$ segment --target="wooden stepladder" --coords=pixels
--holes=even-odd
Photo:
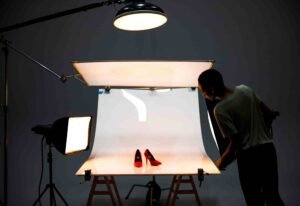
[[[91,189],[89,195],[87,206],[92,206],[93,197],[96,195],[106,195],[110,196],[113,206],[118,206],[116,205],[122,206],[122,204],[117,187],[113,176],[94,176],[94,177]],[[105,185],[107,189],[108,190],[100,190],[102,191],[97,190],[97,185],[102,186],[100,185]],[[116,200],[117,198],[117,202]]]
[[[172,181],[170,190],[167,201],[167,206],[174,206],[175,204],[176,199],[178,195],[187,194],[194,194],[196,201],[197,205],[200,206],[201,206],[200,198],[199,198],[192,175],[176,175],[178,176],[173,176],[173,180]],[[189,184],[191,185],[191,189],[180,189],[180,186],[183,184]],[[185,177],[187,178],[184,178]]]

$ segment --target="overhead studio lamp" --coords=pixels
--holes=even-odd
[[[83,117],[65,117],[57,120],[51,125],[38,125],[32,128],[35,133],[43,135],[46,139],[47,144],[49,149],[48,153],[49,175],[49,183],[33,204],[36,205],[41,199],[48,189],[50,193],[50,206],[56,205],[55,192],[61,199],[65,205],[69,205],[58,190],[53,182],[52,159],[52,148],[53,146],[61,153],[65,155],[78,152],[88,150],[90,140],[91,116],[85,116]]]
[[[139,31],[151,29],[162,26],[163,25],[167,22],[167,18],[163,10],[157,6],[153,4],[145,2],[146,1],[138,1],[124,7],[120,10],[118,12],[116,15],[114,22],[114,26],[117,28],[124,30],[133,31]]]
[[[108,0],[104,1],[90,4],[72,9],[63,11],[48,15],[33,19],[13,25],[0,28],[0,33],[9,31],[17,29],[34,24],[65,16],[77,13],[104,6],[119,4],[127,4],[119,11],[118,11],[114,20],[114,26],[119,29],[130,31],[139,31],[151,29],[159,27],[163,25],[167,22],[167,17],[163,10],[157,6],[151,3],[145,2],[145,0]]]

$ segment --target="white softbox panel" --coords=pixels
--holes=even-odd
[[[73,66],[84,80],[89,86],[108,87],[116,87],[155,88],[174,88],[197,87],[198,85],[197,78],[204,71],[212,68],[214,61],[165,61],[161,60],[145,61],[131,61],[107,61],[85,62],[73,62]]]

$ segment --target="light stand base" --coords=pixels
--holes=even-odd
[[[53,185],[53,179],[52,162],[53,162],[52,155],[52,151],[51,147],[52,147],[50,139],[47,139],[47,137],[46,137],[46,141],[48,145],[49,150],[48,152],[48,156],[49,172],[49,184],[47,184],[45,188],[42,193],[41,193],[37,199],[33,204],[33,206],[37,204],[41,199],[42,197],[49,188],[50,192],[50,206],[56,206],[55,192],[57,193],[60,198],[64,203],[67,206],[68,206],[68,204],[63,197],[56,187],[54,183]]]
[[[159,203],[160,195],[161,197],[161,192],[162,190],[166,190],[170,189],[168,188],[161,189],[159,185],[158,185],[156,181],[155,176],[153,176],[151,181],[150,181],[145,185],[137,184],[133,184],[125,198],[127,200],[131,194],[134,188],[137,187],[141,187],[148,188],[148,190],[146,198],[146,206],[156,206],[160,205]]]
[[[33,204],[33,206],[37,204],[41,199],[44,194],[45,194],[48,189],[50,190],[50,206],[54,205],[58,205],[56,203],[55,195],[55,191],[56,193],[64,203],[67,206],[68,206],[68,204],[65,199],[64,199],[62,195],[56,187],[55,184],[47,184],[45,188],[41,194],[40,194],[38,198]]]

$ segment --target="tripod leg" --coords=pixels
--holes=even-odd
[[[35,202],[34,201],[33,206],[34,206],[38,203],[39,199],[40,201],[42,197],[49,187],[49,185],[47,185],[43,191],[39,196]]]
[[[126,199],[128,199],[131,194],[133,190],[136,186],[140,187],[144,187],[148,188],[146,187],[148,186],[139,184],[136,184],[132,185],[132,186],[125,198]]]
[[[64,199],[62,195],[58,190],[54,184],[54,187],[53,187],[56,192],[59,196],[62,201],[63,201],[66,206],[68,206],[68,204],[65,199]],[[53,193],[54,193],[54,192],[53,191]]]
[[[153,206],[153,186],[151,186],[150,189],[150,206]]]
[[[134,186],[133,184],[129,191],[125,198],[127,200],[131,194],[133,190],[135,187],[136,186],[138,185],[134,184]]]
[[[55,206],[56,206],[56,202],[54,192],[54,188],[53,190],[54,186],[52,185],[50,185],[50,206],[54,205]]]

